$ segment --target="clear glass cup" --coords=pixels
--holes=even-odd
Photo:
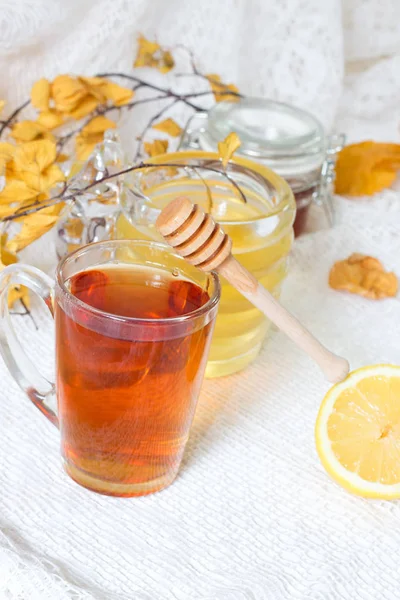
[[[165,245],[147,241],[107,241],[88,245],[65,257],[58,265],[55,283],[46,275],[34,267],[18,264],[5,268],[0,276],[0,351],[12,375],[31,400],[50,421],[59,428],[64,469],[76,482],[96,492],[116,496],[134,496],[148,494],[164,488],[173,481],[178,471],[188,436],[202,382],[220,296],[220,285],[216,275],[203,273],[176,255]],[[8,294],[10,286],[23,284],[41,297],[55,318],[56,332],[56,384],[52,383],[42,376],[25,352],[14,330],[8,307]],[[126,286],[140,285],[143,293],[145,316],[141,318],[127,316],[119,309],[113,313],[99,308],[116,277],[121,278],[122,272]],[[149,288],[160,288],[166,281],[168,285],[168,302],[161,305],[169,312],[161,313],[152,304]],[[197,294],[197,304],[183,312],[183,290]],[[130,290],[125,288],[124,301]],[[139,287],[131,290],[136,295]],[[83,292],[94,296],[82,296]]]
[[[155,221],[162,208],[177,196],[186,196],[209,211],[231,237],[233,244],[233,254],[275,297],[279,297],[282,285],[288,270],[288,257],[293,239],[293,223],[296,211],[294,197],[288,184],[271,170],[260,164],[241,158],[232,158],[227,167],[228,180],[217,154],[198,151],[185,151],[153,157],[150,162],[156,166],[137,171],[131,178],[129,190],[121,199],[124,215],[117,222],[116,230],[118,238],[139,239],[160,239],[155,227]],[[270,321],[235,289],[222,278],[222,296],[205,377],[217,377],[227,375],[243,369],[256,358],[271,327]],[[238,185],[246,198],[241,197],[232,181]],[[206,186],[212,195],[212,207]],[[162,166],[166,163],[177,165],[173,167]]]

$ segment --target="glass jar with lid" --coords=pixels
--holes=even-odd
[[[251,159],[265,165],[284,178],[289,184],[295,196],[297,213],[294,225],[295,234],[300,235],[305,229],[310,207],[313,202],[321,206],[325,213],[329,224],[333,223],[332,187],[336,154],[344,146],[344,135],[327,136],[322,126],[316,118],[305,111],[284,103],[255,98],[244,98],[237,102],[220,102],[208,112],[198,113],[191,119],[182,137],[179,149],[199,148],[206,151],[216,151],[218,143],[234,130],[240,138],[242,144],[235,155]]]

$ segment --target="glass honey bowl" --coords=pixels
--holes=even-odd
[[[133,172],[121,201],[123,213],[117,223],[116,232],[117,238],[140,239],[161,239],[154,226],[161,209],[178,196],[186,196],[212,214],[233,241],[233,253],[240,262],[251,271],[260,282],[278,298],[288,270],[288,256],[293,240],[293,226],[296,210],[294,197],[290,187],[282,178],[264,166],[244,158],[235,158],[230,161],[225,174],[221,161],[216,153],[200,151],[185,151],[156,156],[150,160],[154,166]],[[271,327],[270,321],[222,278],[222,294],[205,377],[225,376],[243,369],[256,358]]]

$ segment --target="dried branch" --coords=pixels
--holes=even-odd
[[[175,98],[173,101],[164,107],[157,113],[152,117],[146,125],[141,134],[137,137],[138,143],[134,159],[135,161],[138,160],[142,152],[143,142],[144,138],[153,125],[158,119],[179,101]]]
[[[164,88],[144,80],[135,76],[122,73],[103,73],[96,76],[108,78],[111,77],[118,77],[140,84],[141,87],[145,87],[162,93],[167,97],[175,98],[193,109],[197,111],[203,111],[204,108],[190,101],[194,98],[205,95],[211,95],[212,91],[181,94],[175,92],[169,88]]]
[[[99,107],[96,114],[99,115],[103,115],[113,111],[119,111],[119,112],[123,109],[131,110],[135,106],[169,98],[169,96],[164,95],[160,95],[136,100],[122,106],[109,106]],[[61,137],[59,137],[57,141],[58,155],[60,154],[62,150],[65,145],[71,138],[80,133],[83,128],[95,117],[92,113],[89,118],[84,121],[78,128]]]
[[[178,168],[183,168],[188,165],[192,170],[203,169],[221,175],[227,179],[238,192],[246,204],[247,200],[243,192],[238,184],[226,171],[209,166],[210,165],[196,164],[186,165],[182,163],[167,162],[158,164],[149,162],[141,162],[127,168],[111,174],[108,174],[82,188],[76,189],[71,186],[64,186],[64,190],[60,194],[49,199],[39,204],[35,203],[26,206],[23,210],[19,211],[2,219],[2,222],[12,221],[50,207],[60,203],[75,201],[76,198],[83,195],[94,187],[111,180],[135,171],[153,168],[173,167]],[[68,194],[64,195],[66,191]]]

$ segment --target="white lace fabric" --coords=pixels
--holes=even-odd
[[[241,374],[205,383],[181,472],[172,487],[156,495],[131,500],[102,497],[77,486],[62,472],[57,430],[29,403],[0,362],[0,600],[369,600],[397,598],[399,585],[400,504],[372,501],[352,497],[330,480],[319,463],[314,446],[314,424],[320,401],[329,387],[319,372],[282,334],[274,334],[257,361]],[[94,74],[97,70],[130,70],[137,31],[171,45],[180,42],[195,50],[204,72],[219,73],[225,81],[237,83],[245,93],[291,101],[315,112],[329,129],[339,108],[337,120],[353,140],[372,136],[398,140],[400,70],[395,68],[399,59],[400,6],[396,0],[343,2],[343,12],[339,0],[253,0],[186,0],[131,0],[97,1],[4,0],[0,12],[0,95],[12,105],[25,99],[33,80],[66,72]],[[333,262],[356,251],[379,257],[388,268],[400,273],[400,193],[393,188],[371,199],[336,199],[337,227],[312,233],[296,241],[283,301],[327,346],[348,357],[353,368],[379,362],[399,363],[400,309],[399,298],[376,302],[329,290],[326,277]],[[53,328],[46,312],[34,309],[39,331],[25,318],[14,317],[20,337],[43,372],[53,372]],[[50,271],[54,262],[52,235],[47,235],[24,257]],[[310,228],[321,227],[321,215],[316,211]],[[346,57],[353,62],[345,68]]]
[[[142,32],[150,39],[156,38],[165,45],[183,44],[194,51],[203,72],[219,73],[226,82],[235,82],[245,94],[267,97],[290,102],[310,110],[320,118],[327,129],[331,128],[336,115],[351,130],[348,118],[364,120],[367,128],[371,120],[388,123],[386,132],[398,137],[400,115],[400,4],[395,0],[285,0],[202,0],[168,0],[114,0],[112,4],[107,0],[3,0],[0,15],[1,28],[0,45],[0,96],[12,107],[25,100],[32,83],[43,76],[51,78],[65,72],[92,74],[109,70],[130,72],[138,33]]]
[[[137,499],[117,499],[102,497],[79,487],[62,472],[57,431],[28,401],[1,364],[0,415],[0,491],[0,598],[41,600],[49,598],[147,600],[367,600],[396,597],[399,584],[397,550],[400,539],[400,508],[397,502],[373,502],[353,497],[331,481],[320,464],[315,451],[313,430],[318,407],[328,387],[317,368],[281,334],[275,334],[252,366],[236,376],[205,382],[182,470],[174,484],[159,494]],[[379,362],[398,362],[400,307],[398,298],[375,302],[330,290],[326,281],[331,264],[357,250],[379,257],[387,268],[400,273],[400,196],[392,195],[387,219],[370,202],[346,206],[347,223],[308,235],[296,241],[283,301],[327,346],[348,357],[353,368]],[[26,319],[14,319],[21,338],[43,370],[52,372],[53,330],[47,313],[35,311],[39,332]]]

